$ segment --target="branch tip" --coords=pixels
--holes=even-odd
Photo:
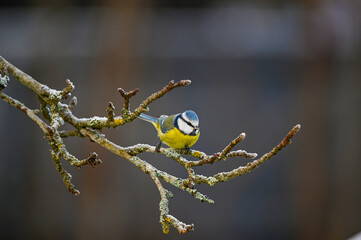
[[[99,159],[98,158],[98,154],[95,152],[91,153],[90,152],[90,156],[87,159],[88,164],[92,167],[94,168],[97,165],[101,165],[102,163],[103,162]]]
[[[68,106],[68,108],[71,112],[72,111],[74,107],[75,107],[77,103],[77,99],[75,95],[71,100]]]
[[[191,84],[191,80],[182,80],[185,87],[186,86],[188,85]]]
[[[123,89],[121,88],[119,88],[117,89],[119,93],[120,93],[123,98],[130,98],[136,94],[139,90],[139,88],[137,88],[131,91],[127,92]]]
[[[140,89],[138,88],[135,89],[129,92],[130,97],[131,96],[135,96],[133,95],[137,94],[137,91],[138,93]]]
[[[194,224],[186,224],[180,221],[176,218],[174,216],[167,214],[169,215],[164,216],[164,223],[167,224],[167,223],[170,224],[177,229],[180,234],[184,234],[187,232],[193,232],[194,230]],[[167,233],[169,232],[164,232]],[[163,229],[164,231],[164,228]]]
[[[119,93],[120,93],[122,97],[125,97],[125,93],[124,89],[120,88],[117,89]]]
[[[115,113],[114,112],[115,108],[112,102],[110,102],[109,101],[108,106],[106,110],[108,113],[108,122],[114,122]]]
[[[137,93],[139,90],[139,88],[134,89],[134,90],[127,92],[123,89],[121,88],[119,88],[117,89],[120,94],[124,99],[124,102],[122,112],[122,116],[124,119],[128,119],[130,114],[129,109],[130,104],[129,103],[130,98],[137,94]]]
[[[108,108],[111,109],[115,109],[115,108],[112,102],[109,102],[108,104]]]
[[[256,153],[251,153],[249,154],[251,158],[255,158],[259,155]]]
[[[66,85],[67,85],[60,93],[62,97],[62,99],[66,99],[67,98],[71,95],[70,92],[74,90],[75,87],[73,83],[68,79],[66,79]]]
[[[290,139],[294,136],[294,135],[300,131],[301,127],[300,123],[299,125],[298,123],[297,126],[296,124],[283,140],[282,143],[284,143],[286,145],[292,142],[291,141]]]
[[[72,162],[72,166],[73,165],[79,168],[85,165],[89,165],[94,168],[95,166],[99,165],[103,164],[102,163],[101,159],[98,158],[98,154],[94,152],[92,153],[90,153],[90,155],[87,159],[75,161]]]

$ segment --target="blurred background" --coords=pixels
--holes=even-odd
[[[131,101],[133,109],[146,97],[164,86],[171,80],[192,79],[192,85],[177,89],[150,105],[150,115],[173,114],[189,109],[196,111],[200,119],[201,136],[194,148],[209,153],[220,151],[242,131],[248,136],[237,148],[262,155],[277,145],[291,128],[300,122],[302,130],[281,153],[251,173],[212,187],[201,185],[198,189],[216,201],[214,205],[199,202],[187,193],[168,185],[164,184],[176,197],[170,201],[170,212],[183,222],[195,224],[195,232],[180,236],[174,228],[169,235],[163,235],[159,221],[159,194],[151,178],[125,160],[105,150],[86,139],[65,139],[68,150],[81,160],[95,150],[103,161],[102,167],[76,169],[63,161],[63,166],[72,174],[74,183],[81,193],[77,198],[67,191],[51,159],[48,145],[40,129],[20,111],[4,102],[0,101],[0,239],[332,239],[346,239],[361,231],[361,140],[361,2],[352,0],[318,0],[288,1],[282,0],[234,1],[151,0],[121,1],[70,0],[66,1],[17,0],[0,2],[0,55],[39,81],[55,89],[63,89],[67,77],[77,86],[73,93],[79,100],[73,112],[77,117],[106,116],[108,101],[113,102],[119,115],[122,104],[117,88],[128,90],[140,87],[140,92]],[[109,139],[122,146],[129,146],[138,143],[158,144],[156,133],[152,126],[138,119],[126,125],[103,131]],[[24,102],[31,108],[39,108],[39,103],[33,93],[12,79],[4,93]],[[142,158],[159,168],[181,177],[187,176],[185,170],[173,161],[156,154],[142,154]],[[247,164],[249,160],[238,158],[195,169],[197,173],[209,175]]]

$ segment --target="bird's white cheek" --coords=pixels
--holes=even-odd
[[[193,130],[193,128],[186,123],[180,119],[178,120],[178,124],[179,130],[180,130],[186,134],[190,134]]]

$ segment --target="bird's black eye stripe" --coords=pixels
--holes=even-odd
[[[195,128],[195,126],[194,126],[189,122],[185,120],[182,116],[181,114],[180,117],[180,118],[188,125],[193,128]]]

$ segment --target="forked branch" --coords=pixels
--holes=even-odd
[[[233,150],[240,142],[244,140],[246,135],[242,133],[219,152],[209,155],[197,150],[177,150],[169,148],[161,148],[158,153],[155,146],[145,144],[139,144],[127,147],[120,146],[110,141],[100,132],[102,128],[117,127],[133,121],[142,113],[147,111],[150,104],[175,88],[189,85],[191,80],[182,80],[178,82],[171,81],[162,89],[146,98],[132,113],[130,109],[130,100],[140,89],[127,92],[121,88],[117,88],[124,101],[120,116],[116,116],[114,104],[109,102],[107,109],[107,116],[101,117],[77,118],[72,112],[77,102],[77,98],[73,97],[69,104],[60,102],[69,97],[75,86],[70,80],[66,80],[66,87],[60,91],[52,89],[40,83],[8,62],[0,56],[0,98],[12,106],[22,111],[41,128],[51,148],[51,156],[57,170],[61,175],[68,190],[76,196],[80,193],[71,182],[71,175],[62,167],[61,158],[77,168],[86,165],[93,167],[102,163],[96,153],[91,153],[89,157],[81,160],[69,153],[63,139],[69,137],[86,137],[115,154],[129,161],[151,177],[159,191],[161,200],[159,205],[160,215],[160,221],[164,233],[168,233],[170,225],[177,229],[179,233],[194,231],[194,225],[181,222],[175,217],[169,214],[169,199],[173,197],[172,193],[163,186],[160,180],[183,190],[203,202],[214,203],[212,199],[197,190],[195,185],[202,184],[207,184],[211,186],[219,182],[224,182],[251,171],[274,156],[287,145],[291,143],[291,139],[300,129],[300,125],[296,125],[276,147],[256,160],[227,172],[220,172],[211,176],[204,176],[196,173],[194,168],[208,164],[212,164],[230,158],[238,157],[253,158],[257,157],[257,153],[249,153],[244,150]],[[22,84],[30,89],[38,96],[40,103],[40,110],[28,108],[25,104],[1,92],[8,86],[10,74]],[[180,178],[158,169],[139,157],[143,152],[151,152],[164,155],[174,160],[182,166],[188,174],[188,178]],[[68,131],[60,130],[64,124],[69,124],[75,129]],[[200,159],[195,161],[187,160],[188,156]]]

